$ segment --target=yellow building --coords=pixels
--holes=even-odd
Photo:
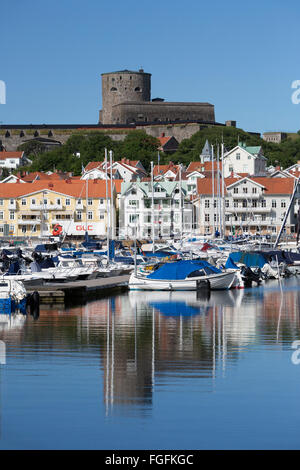
[[[83,235],[87,230],[89,235],[102,236],[107,234],[107,224],[115,230],[115,208],[116,194],[115,185],[113,185],[113,203],[110,207],[110,181],[106,186],[106,182],[102,180],[85,181],[68,179],[69,180],[47,180],[28,183],[0,184],[0,236],[29,237],[52,236],[54,225],[59,224],[67,235]]]

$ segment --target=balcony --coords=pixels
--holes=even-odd
[[[231,193],[230,196],[234,199],[245,199],[249,200],[253,199],[257,200],[258,199],[262,196],[261,194],[253,193]]]
[[[158,199],[165,198],[167,197],[167,193],[165,192],[150,192],[147,194],[147,198],[151,199],[153,197],[154,199]]]
[[[62,210],[63,208],[62,204],[30,204],[30,210],[44,211],[55,210]]]
[[[240,207],[236,208],[230,207],[229,208],[225,208],[225,212],[226,214],[251,213],[270,213],[271,211],[271,209],[270,208],[254,207]]]
[[[41,224],[41,219],[37,218],[35,219],[18,219],[18,225],[32,225]]]

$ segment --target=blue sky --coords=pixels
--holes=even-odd
[[[169,101],[208,101],[215,105],[216,121],[223,122],[228,119],[237,120],[238,126],[246,130],[262,132],[271,130],[296,131],[300,128],[300,106],[292,103],[292,82],[300,79],[299,45],[300,41],[300,2],[292,0],[234,1],[170,0],[156,1],[132,0],[111,2],[100,0],[54,0],[47,2],[36,0],[11,0],[1,5],[0,54],[0,80],[5,81],[7,89],[6,104],[0,104],[0,123],[96,123],[101,105],[101,73],[128,68],[136,71],[142,66],[146,72],[152,73],[152,97],[162,97]]]

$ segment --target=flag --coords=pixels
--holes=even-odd
[[[158,165],[160,161],[160,153],[158,151]]]

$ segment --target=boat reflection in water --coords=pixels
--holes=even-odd
[[[299,320],[297,310],[299,303],[299,292],[293,291],[283,294],[278,288],[278,283],[269,284],[270,288],[226,291],[218,291],[200,295],[195,292],[150,292],[132,291],[117,300],[120,300],[119,310],[114,310],[109,300],[108,305],[105,358],[102,360],[105,371],[105,391],[104,396],[107,412],[118,404],[128,408],[134,405],[151,406],[153,393],[169,381],[176,381],[176,386],[183,391],[186,386],[184,378],[206,379],[204,389],[200,382],[196,383],[197,391],[211,392],[215,390],[215,377],[226,377],[226,370],[236,366],[241,353],[257,347],[257,343],[277,343],[285,340],[284,335],[288,333],[296,337]],[[285,323],[280,339],[280,322]],[[289,304],[288,310],[282,307]],[[126,322],[123,316],[126,311]]]

